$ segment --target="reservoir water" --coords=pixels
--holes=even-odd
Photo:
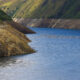
[[[37,33],[35,34],[30,34],[26,35],[32,40],[32,42],[28,44],[34,49],[36,50],[36,52],[32,54],[20,56],[12,57],[8,57],[0,59],[0,80],[80,80],[80,30],[69,30],[59,29],[43,28],[30,28],[32,29]]]

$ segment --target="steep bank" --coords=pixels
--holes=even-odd
[[[0,57],[5,56],[19,55],[22,54],[28,54],[33,52],[35,51],[31,48],[30,47],[28,44],[29,41],[30,43],[30,40],[22,33],[26,32],[25,33],[28,31],[24,32],[26,31],[23,32],[19,30],[19,27],[21,30],[21,26],[20,28],[19,25],[19,23],[17,26],[17,22],[16,25],[16,27],[14,27],[15,23],[14,21],[14,25],[10,22],[12,22],[12,18],[11,20],[10,17],[5,14],[1,14],[3,13],[4,13],[4,12],[0,10],[1,15],[0,16]],[[27,29],[26,27],[25,31]]]
[[[25,34],[33,34],[36,33],[27,27],[16,22],[12,21],[7,21],[7,23],[19,31]]]
[[[58,28],[71,29],[80,29],[80,19],[23,19],[25,18],[18,19],[14,18],[14,22],[15,21],[23,25],[33,27],[41,27],[41,28],[45,27],[48,28],[46,27],[53,28]]]

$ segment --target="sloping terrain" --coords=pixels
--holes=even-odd
[[[26,54],[34,52],[34,50],[29,47],[28,42],[30,42],[30,40],[21,32],[19,32],[21,31],[15,28],[13,27],[15,26],[13,26],[8,22],[13,20],[8,16],[6,15],[8,14],[6,14],[2,11],[0,9],[0,57],[5,56],[9,56],[22,54]],[[5,15],[6,17],[4,17]],[[2,14],[3,13],[5,14]]]
[[[80,29],[80,2],[79,0],[0,0],[1,2],[0,1],[0,5],[1,3],[0,8],[3,10],[9,15],[13,17],[15,19],[13,20],[24,25],[38,27],[47,27],[60,28],[75,29]]]
[[[19,24],[13,21],[10,16],[9,16],[1,10],[0,11],[0,21],[7,21],[7,23],[14,27],[16,29],[20,31],[21,32],[25,33],[26,34],[31,33],[35,33],[35,32],[26,27]]]
[[[0,10],[0,22],[2,20],[3,21],[7,21],[5,20],[11,21],[12,20],[10,16],[7,15],[7,14]]]
[[[6,1],[2,0],[1,1],[3,2],[0,2],[1,4],[1,6],[0,7],[6,12],[10,15],[17,18],[32,18],[30,19],[35,18],[40,18],[38,19],[43,18],[66,18],[73,19],[78,18],[79,20],[80,16],[80,1],[78,0],[74,1],[76,0],[4,0]]]

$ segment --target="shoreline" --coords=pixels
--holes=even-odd
[[[13,18],[14,21],[21,24],[25,26],[29,26],[33,27],[36,26],[34,27],[39,27],[43,28],[45,26],[47,28],[56,28],[69,29],[80,29],[80,19],[34,19],[20,18]]]

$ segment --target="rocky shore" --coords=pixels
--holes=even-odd
[[[47,27],[52,28],[57,28],[70,29],[80,29],[80,19],[28,19],[20,18],[22,19],[18,18],[14,18],[14,22],[15,21],[23,25],[28,26],[35,27],[39,27],[43,28],[44,27],[49,28]]]

